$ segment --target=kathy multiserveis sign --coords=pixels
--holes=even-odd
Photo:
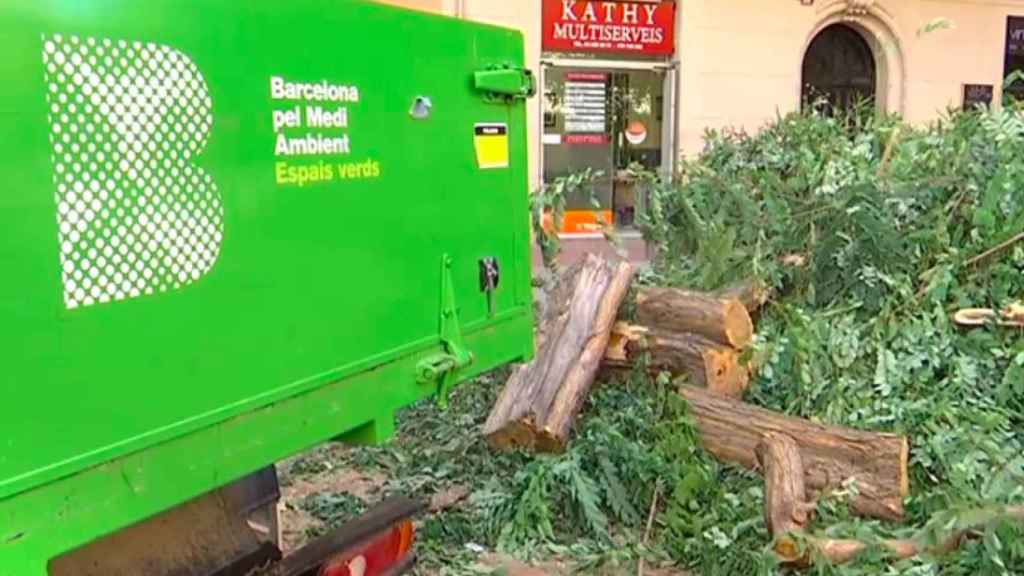
[[[561,52],[596,52],[672,56],[675,50],[675,2],[633,2],[590,0],[543,0],[543,48],[548,51]]]

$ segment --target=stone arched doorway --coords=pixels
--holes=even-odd
[[[857,29],[842,23],[836,23],[823,28],[813,39],[806,50],[802,67],[801,94],[803,106],[815,105],[827,113],[840,109],[849,109],[860,103],[875,104],[877,95],[878,67],[874,52],[866,39]]]

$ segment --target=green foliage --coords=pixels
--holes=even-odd
[[[330,528],[339,526],[357,517],[366,511],[367,505],[360,497],[344,492],[338,493],[326,493],[312,494],[300,502],[300,506],[313,517],[323,522],[326,527]]]
[[[1014,70],[1004,79],[1003,86],[1003,105],[1007,107],[1014,107],[1019,106],[1019,90],[1022,82],[1024,82],[1024,71],[1020,70]]]
[[[647,237],[658,245],[660,260],[646,281],[712,289],[751,275],[768,281],[780,294],[759,321],[758,356],[766,360],[747,400],[782,411],[830,423],[909,434],[912,439],[912,495],[907,504],[910,524],[951,529],[944,522],[979,507],[1022,502],[1021,473],[1008,470],[1021,454],[1024,395],[1021,333],[997,328],[967,331],[951,325],[950,314],[961,307],[999,307],[1024,298],[1024,248],[1017,245],[981,263],[971,259],[1024,230],[1024,116],[1012,109],[953,114],[925,128],[912,128],[893,118],[833,119],[810,115],[789,115],[755,136],[729,132],[709,133],[705,153],[684,165],[674,183],[651,178],[651,209],[644,224]],[[1024,560],[1020,548],[1002,545],[1021,528],[1010,525],[988,530],[980,542],[944,559],[919,559],[893,565],[880,554],[868,555],[849,566],[816,568],[822,574],[1016,574]],[[841,501],[821,507],[817,525],[841,536],[866,539],[907,535],[894,528],[852,519]],[[700,551],[684,551],[675,557],[692,566],[706,555]],[[727,542],[732,522],[718,523],[717,541]],[[729,545],[721,553],[726,558],[746,553]]]
[[[573,195],[584,194],[594,204],[593,188],[594,182],[603,176],[603,172],[588,169],[555,179],[530,195],[531,222],[536,240],[541,249],[543,260],[546,266],[552,267],[560,250],[560,241],[558,233],[562,230],[567,199]]]
[[[1024,296],[1024,244],[1013,245],[981,262],[972,259],[1024,230],[1024,116],[1012,109],[953,114],[927,127],[911,127],[894,118],[859,113],[837,119],[805,114],[784,117],[754,136],[733,132],[708,133],[706,150],[670,180],[643,173],[648,208],[640,224],[659,257],[641,281],[714,290],[740,278],[759,277],[776,288],[776,297],[759,318],[755,354],[762,365],[746,401],[827,423],[908,434],[911,439],[911,492],[906,525],[883,524],[851,516],[847,503],[856,483],[822,496],[814,526],[824,536],[876,542],[893,537],[936,541],[953,530],[985,520],[1000,506],[1024,501],[1024,334],[995,326],[966,331],[951,324],[950,313],[964,307],[1001,307]],[[424,573],[469,574],[477,553],[464,547],[468,542],[528,559],[554,556],[585,573],[634,574],[639,557],[654,563],[672,562],[699,575],[779,574],[763,519],[763,481],[758,475],[719,464],[702,451],[682,401],[667,380],[649,381],[639,370],[624,381],[595,385],[566,453],[558,455],[492,454],[478,433],[504,378],[499,374],[461,388],[446,413],[427,403],[402,415],[399,443],[385,448],[364,448],[348,453],[350,463],[374,468],[392,480],[383,492],[403,492],[427,497],[455,484],[468,484],[471,495],[453,510],[425,517],[420,531]],[[817,565],[806,573],[850,576],[1024,574],[1024,534],[1019,524],[992,523],[954,554],[893,562],[879,545],[847,566]],[[579,179],[534,200],[535,216],[554,209]],[[647,539],[647,515],[657,494],[656,518]]]
[[[685,415],[685,407],[669,383],[655,384],[637,376],[625,383],[611,383],[594,391],[570,448],[564,454],[544,456],[493,453],[478,432],[505,378],[498,373],[457,389],[446,412],[427,402],[407,410],[400,418],[399,440],[390,446],[357,448],[344,452],[344,459],[332,462],[331,467],[354,467],[379,474],[389,479],[375,499],[398,493],[428,498],[455,485],[469,486],[469,496],[452,510],[425,516],[419,531],[421,566],[424,573],[469,573],[476,554],[465,546],[470,543],[529,559],[555,555],[588,572],[600,569],[615,573],[643,557],[655,564],[668,561],[668,532],[656,526],[653,539],[646,546],[641,542],[655,490],[661,490],[661,501],[690,508],[700,514],[699,491],[716,482],[713,474],[696,479],[688,463],[677,458],[684,453],[694,462],[710,465],[700,451]],[[350,501],[336,495],[309,497],[302,507],[331,524],[354,511]]]

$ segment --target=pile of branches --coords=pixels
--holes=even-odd
[[[542,319],[538,359],[512,375],[483,430],[495,447],[571,452],[570,431],[601,365],[653,375],[666,371],[699,388],[680,389],[690,411],[702,472],[665,482],[686,484],[688,494],[661,507],[662,540],[679,563],[711,573],[765,572],[784,567],[829,566],[848,574],[915,569],[948,573],[1013,572],[1024,568],[1020,523],[1024,499],[1024,331],[1024,115],[1011,109],[954,114],[924,128],[860,111],[841,118],[798,114],[785,117],[753,136],[735,132],[708,133],[706,151],[669,180],[638,172],[648,190],[648,209],[640,225],[659,255],[651,269],[637,271],[592,257],[561,275],[550,316]],[[737,518],[735,511],[714,510],[715,498],[694,488],[704,482],[742,502],[740,520],[707,524],[708,517]],[[738,464],[764,474],[764,484],[751,486],[749,476],[720,462]],[[756,340],[747,313],[759,316]]]
[[[1024,501],[1024,330],[998,311],[1016,311],[1024,297],[1024,114],[1011,109],[956,113],[924,128],[911,127],[897,118],[858,113],[839,118],[792,114],[753,136],[736,132],[709,133],[705,152],[670,181],[647,175],[651,206],[641,225],[660,256],[641,282],[717,291],[741,279],[757,278],[771,287],[775,296],[762,313],[753,361],[761,368],[747,395],[747,402],[825,424],[907,435],[910,439],[910,492],[903,524],[861,522],[851,518],[846,494],[819,510],[816,525],[829,526],[827,534],[812,534],[806,518],[786,526],[808,532],[799,559],[854,562],[829,569],[841,574],[898,573],[913,569],[922,574],[1018,573],[1024,569],[1024,548],[1020,526],[1013,520],[978,523],[979,510],[1013,510]],[[991,310],[988,321],[971,330],[956,324],[957,312],[976,308]],[[937,523],[946,526],[945,536],[924,543],[912,526],[926,524],[933,531]],[[857,549],[856,559],[820,544],[839,540]],[[969,527],[970,543],[963,548],[949,546],[949,538],[964,539],[954,528]],[[737,539],[737,526],[719,526],[721,543]],[[678,546],[679,555],[703,554],[684,529],[692,544]],[[734,555],[735,569],[755,568]]]
[[[547,319],[538,355],[553,359],[543,371],[517,370],[510,380],[532,384],[537,373],[557,375],[558,386],[518,386],[510,396],[505,376],[494,376],[459,389],[448,413],[426,404],[405,414],[396,445],[353,451],[347,464],[376,469],[394,484],[386,489],[431,498],[434,494],[466,493],[459,503],[425,517],[421,531],[424,565],[446,574],[481,574],[473,565],[479,549],[506,551],[524,560],[554,556],[589,574],[653,573],[657,566],[674,565],[700,575],[805,573],[862,576],[881,574],[953,575],[1024,574],[1024,333],[998,314],[1024,298],[1024,118],[1019,110],[956,113],[927,127],[911,127],[896,118],[858,115],[840,119],[801,114],[784,117],[755,135],[732,132],[709,133],[705,152],[668,180],[641,173],[649,192],[643,230],[658,256],[649,268],[585,261],[572,283],[558,286],[550,301],[577,302],[574,314]],[[822,483],[813,470],[826,459],[808,443],[817,431],[842,429],[881,439],[907,439],[906,488],[898,482],[899,514],[874,514],[862,504],[879,500],[876,487],[864,482]],[[735,285],[765,286],[771,298],[743,302],[755,322],[755,337],[743,329],[722,333],[657,311],[667,297],[678,310],[683,297],[664,290],[678,286],[703,310],[718,309],[692,293],[732,298]],[[733,429],[745,448],[730,458],[707,442],[716,413],[746,413],[751,426],[719,426],[723,436]],[[780,418],[807,426],[785,435],[747,434],[754,424]],[[955,320],[964,309],[990,309],[974,327],[961,326]],[[688,372],[685,382],[708,388],[681,388],[665,372]],[[609,348],[628,364],[607,372]],[[528,450],[493,451],[494,444],[519,445]],[[544,355],[560,341],[569,355]],[[716,386],[735,398],[708,396]]]

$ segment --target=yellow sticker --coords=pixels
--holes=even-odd
[[[475,129],[475,147],[479,169],[492,169],[507,168],[509,164],[509,147],[508,128],[507,124],[476,124]]]

